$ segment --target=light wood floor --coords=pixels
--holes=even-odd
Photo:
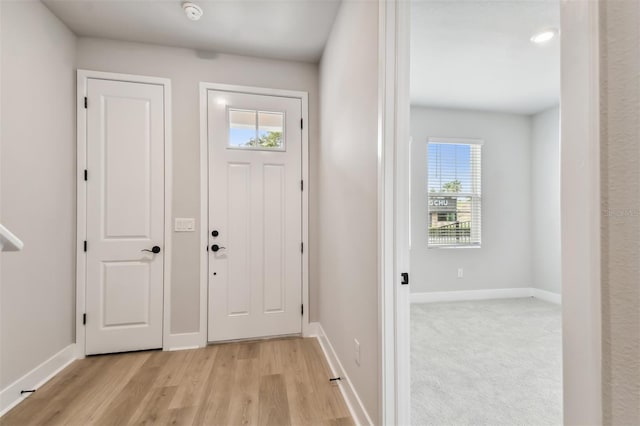
[[[168,425],[353,425],[352,420],[337,385],[329,383],[330,373],[317,339],[288,338],[284,339],[222,344],[195,350],[168,352],[155,351],[97,356],[77,361],[0,419],[0,425],[42,425],[46,424],[89,425],[161,424]]]

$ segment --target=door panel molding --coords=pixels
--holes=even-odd
[[[76,190],[77,212],[76,277],[76,358],[83,358],[86,354],[86,328],[83,321],[86,310],[87,258],[85,250],[85,242],[87,238],[87,187],[85,179],[85,171],[87,167],[87,108],[85,108],[85,98],[88,92],[89,79],[150,84],[163,87],[164,113],[164,208],[163,229],[164,233],[163,250],[163,300],[162,331],[163,349],[167,350],[173,347],[170,331],[171,317],[170,296],[171,292],[172,234],[172,162],[171,80],[165,78],[113,73],[78,69],[77,74],[77,159]],[[182,344],[184,338],[180,335],[176,335],[176,344]],[[87,248],[90,250],[90,241]]]
[[[308,196],[309,180],[309,138],[308,123],[309,117],[307,92],[222,84],[200,82],[200,138],[201,204],[200,219],[201,227],[200,288],[200,322],[199,343],[202,348],[208,343],[208,268],[209,262],[207,249],[209,241],[209,154],[208,139],[209,135],[208,122],[208,94],[209,90],[235,93],[274,96],[278,97],[300,99],[302,111],[302,178],[304,182],[304,188],[302,192],[302,243],[308,248],[309,234],[309,200]],[[305,247],[302,254],[302,302],[304,306],[302,317],[302,336],[309,336],[313,334],[313,329],[309,324],[309,262],[308,251]]]

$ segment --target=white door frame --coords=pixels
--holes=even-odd
[[[164,78],[85,70],[77,69],[77,171],[76,175],[77,185],[76,192],[77,210],[76,279],[76,344],[77,358],[84,358],[86,354],[85,342],[86,338],[86,329],[83,323],[86,301],[85,297],[87,281],[86,272],[86,265],[87,257],[84,248],[87,220],[86,213],[87,193],[86,182],[84,178],[84,171],[87,167],[87,110],[84,105],[84,101],[87,94],[87,87],[89,78],[159,85],[163,87],[164,97],[164,230],[163,260],[164,262],[163,277],[163,349],[166,349],[169,344],[171,317],[170,300],[171,289],[172,235],[172,137],[171,114],[171,80]]]
[[[303,125],[302,134],[302,179],[304,183],[304,188],[302,192],[302,241],[304,245],[302,256],[302,302],[304,306],[302,318],[302,335],[306,337],[314,334],[309,324],[309,215],[309,190],[310,186],[309,177],[309,129],[308,92],[245,86],[200,82],[200,190],[201,194],[200,229],[201,236],[200,279],[200,345],[205,347],[208,343],[208,263],[209,221],[208,211],[209,205],[209,175],[208,128],[208,90],[301,99]]]
[[[409,337],[410,326],[409,317],[410,285],[401,285],[401,272],[409,273],[410,191],[410,141],[409,120],[410,116],[409,73],[410,2],[401,0],[384,0],[379,2],[379,53],[379,83],[378,118],[379,132],[378,155],[379,287],[379,337],[381,346],[379,360],[379,418],[383,425],[408,425],[410,402],[409,370],[410,366]]]
[[[561,120],[562,262],[563,370],[564,425],[596,425],[602,423],[602,339],[601,335],[600,216],[599,51],[599,1],[561,1]],[[379,1],[379,142],[380,300],[380,419],[383,424],[409,425],[410,389],[409,364],[409,311],[408,288],[400,285],[400,272],[407,272],[409,246],[407,233],[410,226],[408,193],[409,179],[407,158],[409,149],[409,76],[410,2],[401,0]]]

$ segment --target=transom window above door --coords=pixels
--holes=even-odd
[[[235,149],[266,150],[285,151],[285,134],[284,130],[285,114],[281,112],[262,111],[228,108],[228,148]]]

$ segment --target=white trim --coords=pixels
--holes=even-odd
[[[208,101],[207,92],[208,88],[205,83],[200,82],[199,87],[200,138],[200,248],[201,252],[200,259],[200,301],[199,312],[200,316],[199,323],[200,345],[204,348],[208,343],[208,270],[209,214],[208,209],[209,205],[208,201],[209,195],[209,166],[208,143]]]
[[[556,293],[531,287],[524,287],[520,288],[490,289],[458,291],[430,292],[423,292],[411,293],[411,304],[444,302],[465,301],[500,299],[521,298],[534,297],[538,299],[557,304],[561,304],[561,295]]]
[[[172,351],[192,349],[196,349],[202,347],[201,337],[199,332],[190,332],[192,333],[187,333],[169,334],[163,342],[163,350],[168,351]]]
[[[602,211],[600,184],[600,76],[600,39],[599,14],[600,1],[561,1],[561,8],[561,114],[561,235],[563,330],[563,395],[564,425],[596,425],[603,423],[602,356],[601,254],[600,216]]]
[[[211,90],[300,99],[302,106],[301,112],[304,125],[302,131],[302,178],[304,182],[304,189],[302,193],[302,241],[305,248],[302,254],[302,301],[304,309],[301,321],[301,332],[304,337],[314,336],[316,330],[309,324],[309,314],[310,308],[309,295],[309,190],[311,186],[309,171],[309,109],[307,92],[246,86],[200,82],[199,88],[200,96],[200,199],[201,206],[200,213],[200,245],[202,249],[200,260],[200,337],[201,345],[205,347],[208,342],[208,326],[207,321],[208,315],[208,253],[206,249],[209,241],[208,210],[209,185],[208,136],[207,92]]]
[[[356,425],[373,425],[372,421],[341,363],[330,341],[319,323],[315,323],[317,328],[318,333],[316,337],[319,342],[330,369],[333,377],[339,377],[342,379],[336,382],[341,392],[353,419]]]
[[[302,239],[304,243],[304,249],[302,255],[302,302],[304,305],[304,309],[302,317],[302,334],[304,338],[313,335],[314,330],[310,326],[310,309],[309,276],[309,256],[311,244],[309,238],[309,195],[311,186],[309,166],[310,161],[309,156],[309,105],[307,92],[298,92],[302,103],[302,117],[303,121],[302,144],[302,178],[304,182],[304,189],[302,192]]]
[[[308,99],[308,93],[303,91],[288,90],[282,89],[275,89],[260,87],[250,86],[234,85],[214,83],[204,82],[200,82],[200,92],[208,90],[223,91],[235,93],[239,93],[259,95],[282,97],[285,97],[304,100]],[[304,127],[308,129],[308,125]],[[304,105],[303,107],[303,114],[304,112]]]
[[[84,99],[87,94],[87,83],[89,78],[152,84],[163,86],[164,104],[164,207],[163,282],[163,346],[170,338],[171,316],[171,274],[172,252],[172,161],[173,157],[172,140],[172,111],[171,80],[166,78],[104,72],[78,69],[77,74],[77,232],[76,259],[76,349],[78,358],[84,357],[86,353],[85,349],[86,329],[82,322],[86,301],[86,254],[83,249],[83,243],[86,238],[86,185],[83,174],[87,167],[86,158],[87,149],[86,130],[87,111],[84,107]]]
[[[37,390],[61,371],[77,359],[76,354],[76,345],[72,343],[6,387],[0,391],[0,417],[6,413],[25,399],[32,394],[19,394],[23,390]]]
[[[479,145],[484,145],[484,139],[464,138],[440,137],[427,137],[427,143],[453,144]]]
[[[172,259],[173,215],[172,203],[173,199],[173,154],[172,131],[172,98],[171,81],[168,79],[152,79],[164,86],[164,103],[165,113],[164,117],[165,133],[165,137],[164,158],[165,162],[164,173],[165,204],[164,209],[164,245],[163,249],[164,257],[164,271],[163,312],[164,316],[163,321],[163,350],[171,339],[172,307],[171,302],[172,288],[171,290]]]
[[[560,305],[561,303],[561,294],[541,289],[536,288],[532,288],[532,296],[538,299],[552,303]]]
[[[520,298],[533,297],[533,292],[531,287],[524,287],[522,288],[490,289],[462,291],[428,292],[411,293],[411,303],[434,303],[439,302],[464,301],[498,299]]]
[[[378,244],[379,306],[379,424],[410,424],[410,394],[409,305],[410,301],[409,286],[400,285],[401,272],[409,272],[410,211],[410,134],[408,125],[410,118],[409,71],[410,2],[395,0],[379,1],[379,48],[378,159],[378,218],[379,240]]]
[[[307,329],[307,334],[302,336],[305,337],[316,337],[320,336],[321,331],[320,330],[320,323],[316,322],[310,322]]]
[[[77,75],[77,88],[76,92],[77,100],[77,116],[76,120],[77,132],[77,149],[76,198],[76,274],[76,313],[75,317],[76,327],[76,356],[82,359],[85,355],[85,327],[83,323],[83,315],[85,311],[86,275],[86,254],[83,250],[83,243],[86,239],[86,208],[87,198],[86,185],[83,175],[84,171],[87,167],[86,126],[87,115],[84,106],[84,100],[87,90],[87,76],[79,69]]]
[[[455,250],[474,249],[478,249],[482,248],[482,245],[477,243],[472,245],[471,244],[467,245],[445,245],[427,246],[427,250]],[[438,194],[442,194],[444,193],[440,193]]]
[[[378,302],[379,315],[378,324],[380,345],[379,368],[379,423],[386,425],[397,424],[395,399],[397,395],[395,383],[396,379],[395,369],[396,341],[395,314],[395,300],[393,231],[395,223],[392,215],[393,207],[393,177],[387,175],[394,170],[389,155],[393,153],[393,119],[387,111],[390,103],[393,109],[393,93],[395,86],[395,28],[393,24],[395,4],[391,1],[379,1],[378,61],[378,163],[377,167],[378,175]]]
[[[411,398],[410,381],[410,285],[400,285],[400,272],[410,272],[411,210],[411,142],[410,126],[404,124],[410,122],[410,56],[409,48],[410,42],[410,14],[411,2],[399,1],[396,6],[396,26],[398,30],[396,44],[396,54],[395,145],[396,152],[395,167],[395,245],[396,267],[395,271],[396,287],[395,315],[396,325],[396,353],[395,357],[396,371],[396,420],[399,425],[410,424],[410,404]],[[406,348],[405,352],[398,348]]]

